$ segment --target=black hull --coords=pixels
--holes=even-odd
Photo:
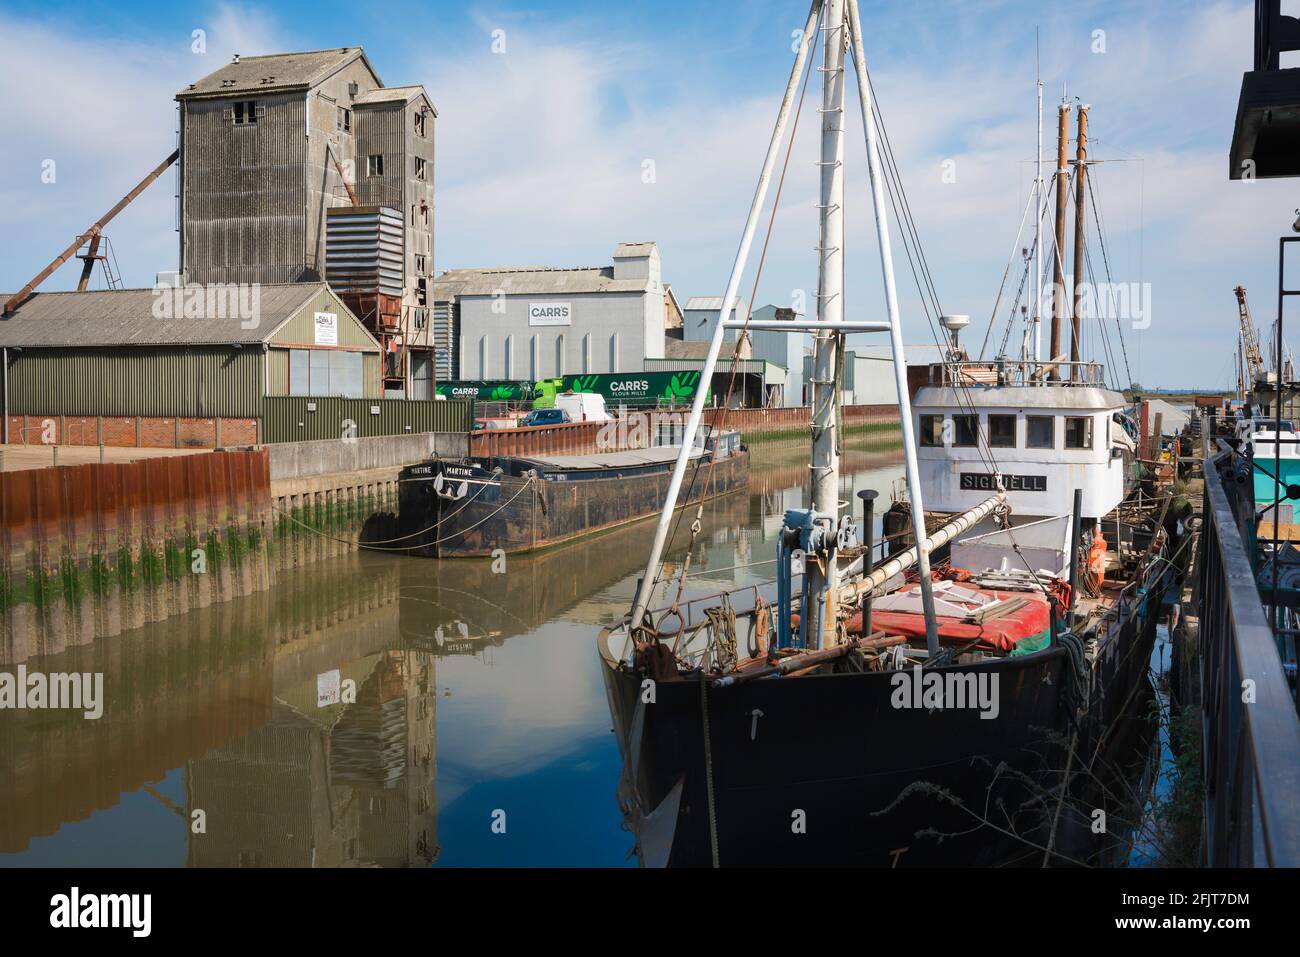
[[[654,703],[641,705],[642,678],[606,657],[603,672],[625,766],[619,798],[636,831],[643,865],[711,866],[715,834],[720,866],[988,866],[1040,861],[1054,811],[1080,694],[1089,696],[1074,751],[1088,762],[1147,674],[1156,618],[1134,612],[1111,628],[1093,665],[1092,692],[1076,690],[1070,656],[1060,644],[1032,654],[939,669],[940,673],[997,675],[998,717],[982,718],[978,709],[930,710],[893,707],[891,673],[846,673],[763,680],[708,690],[708,736],[712,776],[712,830],[700,682],[691,680],[659,682]],[[794,828],[799,811],[807,824],[801,834]],[[753,738],[755,709],[762,712]]]
[[[587,534],[612,529],[659,513],[669,485],[671,466],[637,474],[558,481],[507,474],[492,480],[471,482],[466,500],[452,500],[439,497],[432,490],[433,481],[445,470],[452,481],[466,468],[487,477],[496,463],[491,458],[463,463],[437,463],[405,470],[401,481],[399,503],[399,533],[410,554],[432,558],[492,556],[495,552],[518,553],[547,548]],[[749,487],[749,452],[742,450],[719,459],[713,469],[711,483],[706,483],[707,464],[702,465],[694,484],[689,469],[680,500],[693,503]]]

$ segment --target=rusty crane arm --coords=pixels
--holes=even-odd
[[[26,299],[43,282],[72,256],[88,240],[97,245],[97,241],[103,229],[116,215],[136,198],[179,158],[179,149],[174,151],[144,179],[86,231],[78,236],[73,243],[17,293],[5,302],[3,312],[7,315]]]

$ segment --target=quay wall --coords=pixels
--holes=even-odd
[[[0,473],[0,663],[19,663],[31,656],[53,654],[190,609],[267,588],[272,580],[267,551],[269,471],[266,451],[238,451],[149,459],[126,463],[86,464]]]

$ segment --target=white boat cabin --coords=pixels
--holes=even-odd
[[[1105,387],[1100,365],[1061,363],[1063,381],[1044,381],[1046,377],[1024,364],[948,362],[931,366],[929,384],[918,389],[912,404],[924,506],[927,512],[961,512],[979,505],[998,489],[994,472],[1000,474],[1015,523],[1072,513],[1074,489],[1083,489],[1082,513],[1084,518],[1101,518],[1122,501],[1125,488],[1125,451],[1133,451],[1133,444],[1116,415],[1127,405],[1123,396]]]

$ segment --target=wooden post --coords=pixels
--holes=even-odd
[[[1086,147],[1088,106],[1082,105],[1078,110],[1076,155],[1074,265],[1074,289],[1072,313],[1071,363],[1081,362],[1081,346],[1082,324],[1081,305],[1086,263],[1085,259],[1086,243],[1085,229],[1087,153]],[[1078,365],[1071,365],[1071,379],[1076,380],[1082,379],[1082,371]]]
[[[1053,305],[1051,325],[1049,362],[1055,361],[1061,354],[1061,323],[1065,307],[1063,262],[1065,235],[1065,220],[1067,201],[1068,154],[1068,118],[1072,107],[1063,101],[1058,110],[1058,164],[1057,168]],[[1059,367],[1054,367],[1050,375],[1052,379],[1060,380]]]

